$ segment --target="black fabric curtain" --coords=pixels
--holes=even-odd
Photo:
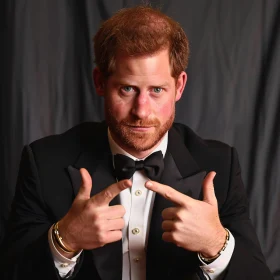
[[[276,280],[280,280],[280,130],[280,81],[279,77],[280,57],[280,0],[164,0],[149,2],[181,23],[191,42],[191,56],[188,70],[188,81],[183,97],[177,106],[176,121],[188,125],[203,137],[220,140],[236,147],[239,154],[245,185],[250,201],[251,216],[262,246],[268,264]],[[92,38],[101,22],[121,8],[140,4],[144,1],[128,0],[86,0],[82,1],[68,0],[2,0],[1,5],[2,30],[1,97],[1,184],[0,188],[1,240],[4,233],[4,226],[14,192],[20,156],[23,145],[41,137],[62,132],[83,121],[97,121],[103,119],[103,102],[95,93],[92,78],[93,61]]]

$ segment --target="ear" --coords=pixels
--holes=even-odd
[[[176,96],[175,100],[178,101],[181,97],[183,93],[187,80],[187,76],[186,72],[182,71],[179,76],[176,82]]]
[[[93,78],[96,91],[99,96],[104,96],[104,80],[103,76],[98,67],[96,67],[95,69],[94,67],[93,74]]]

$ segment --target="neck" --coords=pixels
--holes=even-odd
[[[149,149],[142,151],[136,150],[136,149],[132,147],[128,147],[125,145],[115,137],[114,136],[112,133],[110,133],[112,138],[119,147],[120,147],[126,152],[130,154],[138,159],[142,159],[146,157],[150,154],[159,146],[163,139],[162,137],[154,146]]]

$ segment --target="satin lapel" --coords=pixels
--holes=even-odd
[[[203,180],[207,172],[201,170],[194,160],[177,132],[173,129],[169,130],[168,146],[164,161],[165,166],[163,175],[161,179],[161,183],[170,186],[178,191],[195,199],[201,199],[202,197],[201,189]],[[197,256],[193,253],[179,248],[173,244],[164,242],[162,238],[163,231],[161,226],[162,222],[161,212],[166,208],[175,206],[174,204],[161,196],[156,194],[154,203],[149,235],[147,253],[147,280],[152,279],[153,271],[162,267],[162,264],[166,262],[166,257],[168,260],[168,265],[164,268],[163,277],[169,274],[176,257],[180,257],[180,254],[184,255],[184,258],[190,256],[186,263],[192,264],[197,261]],[[155,265],[155,260],[157,260]]]
[[[112,156],[110,150],[107,137],[107,129],[106,132],[101,133],[97,131],[95,135],[98,135],[99,140],[93,140],[92,142],[93,148],[89,148],[88,150],[81,153],[77,161],[73,166],[69,166],[68,170],[72,183],[74,192],[76,197],[81,184],[81,178],[79,170],[82,167],[87,169],[92,178],[92,185],[91,196],[93,196],[103,190],[103,189],[116,182],[115,178],[113,176]],[[108,244],[103,247],[92,250],[93,258],[95,264],[98,272],[101,279],[108,280],[122,280],[122,241],[112,243]],[[117,197],[111,201],[110,205],[115,205],[120,204],[119,197]]]

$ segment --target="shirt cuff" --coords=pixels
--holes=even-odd
[[[229,263],[233,253],[235,245],[235,240],[233,236],[229,230],[229,238],[227,246],[224,251],[222,251],[220,256],[215,260],[209,264],[204,263],[202,260],[199,256],[199,253],[198,256],[199,259],[202,264],[200,267],[205,275],[206,275],[212,280],[218,280],[222,278],[225,271]]]
[[[82,250],[76,255],[73,258],[69,259],[63,256],[56,248],[53,241],[52,232],[53,226],[49,229],[48,234],[48,240],[50,248],[53,258],[55,266],[58,270],[60,277],[65,278],[72,275],[72,273],[77,262],[77,260],[82,252]]]

